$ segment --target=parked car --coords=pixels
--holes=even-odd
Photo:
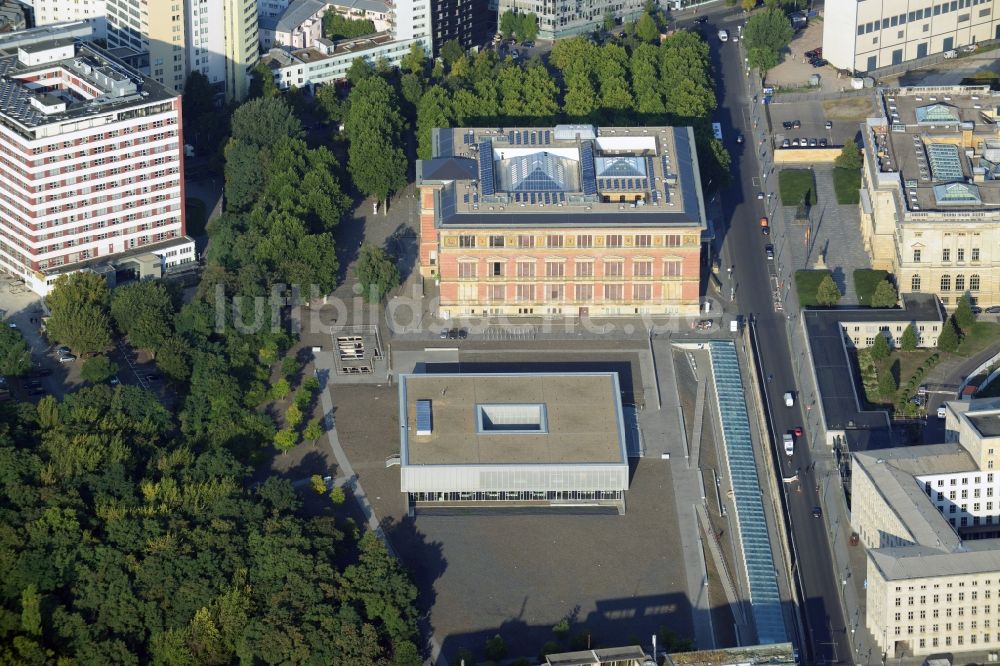
[[[970,311],[974,314],[978,315],[983,313],[983,309],[982,307],[973,305],[974,306],[970,306]]]
[[[784,404],[788,407],[794,407],[794,397],[792,392],[785,392],[783,396]]]
[[[826,121],[825,125],[825,129],[829,130],[832,129],[833,125],[832,121]]]
[[[774,260],[774,249],[773,245],[769,244],[765,248],[765,255],[768,260]]]
[[[822,147],[827,147],[829,141],[825,138],[821,138],[819,141],[819,146]]]
[[[976,51],[977,49],[977,45],[975,44],[970,44],[963,47],[962,47],[961,51],[965,53],[972,53]]]
[[[944,405],[937,407],[937,418],[940,419],[945,419],[947,411],[945,406]]]
[[[824,59],[821,58],[810,62],[814,68],[817,68],[822,67],[828,64],[828,61]]]
[[[790,140],[786,138],[782,142],[782,148],[786,148],[790,147]]]
[[[809,138],[809,147],[815,147],[819,144],[818,143],[817,139],[813,138]]]
[[[765,196],[763,192],[758,192],[757,194],[757,198],[758,200],[762,200],[766,197]]]
[[[112,386],[116,386],[120,384],[120,380],[118,376],[116,375],[112,377],[111,377],[108,383]]]
[[[713,321],[709,319],[701,320],[697,323],[697,330],[711,330],[713,326]]]
[[[815,518],[821,518],[822,514],[821,507],[817,506],[813,508],[812,512],[812,516]]]
[[[791,141],[791,145],[794,147],[798,147],[799,145],[799,139],[794,137]],[[787,138],[785,141],[788,142]]]
[[[989,314],[1000,314],[1000,306],[992,306],[985,309],[985,312]]]
[[[784,130],[789,130],[794,129],[793,122],[789,121],[785,121],[782,123]]]
[[[67,346],[60,346],[56,351],[60,354],[70,354],[72,350]]]
[[[803,433],[803,431],[801,427],[796,427],[793,429],[793,433],[796,438],[802,437]]]
[[[744,139],[742,134],[737,135],[737,136],[736,140],[738,144],[742,144]]]
[[[793,120],[792,123],[793,129],[797,129],[801,128],[801,121],[799,120]]]
[[[76,356],[72,354],[61,354],[58,359],[60,363],[68,363],[72,362],[76,360]]]
[[[945,59],[953,59],[958,57],[958,51],[953,49],[945,51],[943,55]]]
[[[532,41],[525,41],[520,45],[524,48],[530,48],[534,47],[534,42]]]

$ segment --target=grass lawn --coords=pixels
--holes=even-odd
[[[835,193],[838,205],[856,205],[859,201],[859,192],[861,185],[861,172],[852,170],[838,168],[834,168],[832,174]]]
[[[782,169],[779,174],[779,189],[782,206],[797,206],[802,201],[804,196],[808,195],[808,204],[813,205],[817,203],[814,175],[812,169]]]
[[[828,270],[800,270],[795,272],[795,283],[800,307],[815,307],[819,305],[816,298],[818,287],[823,278],[832,273]]]
[[[968,332],[964,333],[958,349],[956,353],[961,356],[971,356],[981,351],[990,345],[995,343],[1000,342],[1000,324],[989,322],[977,321]]]
[[[204,235],[207,221],[206,206],[200,199],[193,197],[187,197],[185,200],[186,214],[186,231],[188,235],[193,237]]]
[[[883,270],[862,269],[858,269],[853,272],[853,279],[855,288],[860,304],[866,306],[870,306],[872,297],[878,284],[888,277],[888,272]]]

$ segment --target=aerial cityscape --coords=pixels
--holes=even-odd
[[[623,0],[0,0],[0,665],[740,666],[769,664],[954,666],[1000,662],[1000,9],[990,0]]]

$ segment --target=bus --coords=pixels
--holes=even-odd
[[[720,123],[714,122],[712,125],[713,134],[716,139],[722,141],[723,137],[721,125]]]

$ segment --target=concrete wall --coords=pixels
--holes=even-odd
[[[808,148],[804,149],[800,148],[781,148],[773,151],[775,165],[788,164],[830,164],[841,154],[842,148],[838,147],[832,147],[830,148]]]

